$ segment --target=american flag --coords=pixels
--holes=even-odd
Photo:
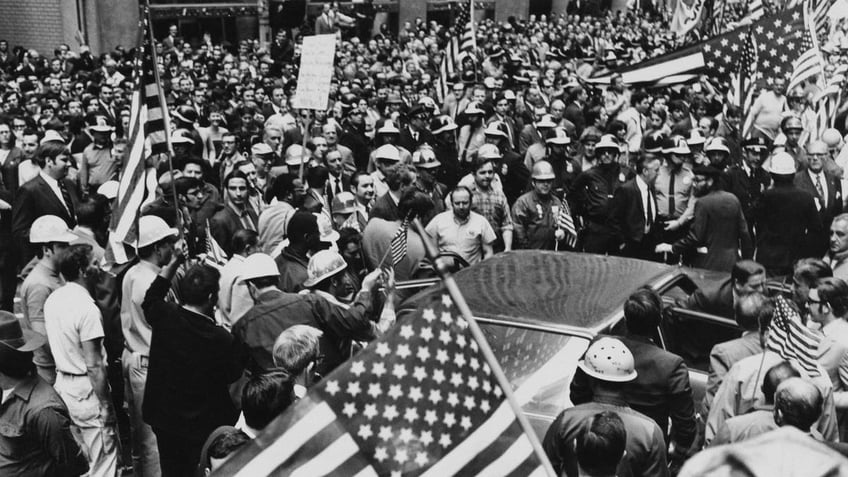
[[[436,86],[436,92],[439,102],[443,102],[447,95],[449,90],[449,79],[455,74],[457,67],[456,60],[459,54],[459,43],[456,37],[452,35],[444,51],[440,65],[440,73],[439,80]]]
[[[810,139],[819,139],[824,130],[830,128],[835,118],[837,106],[840,102],[840,96],[845,79],[844,75],[836,74],[827,78],[825,88],[817,95],[813,98],[812,105],[816,113],[816,117],[813,123],[813,129],[810,133]]]
[[[129,149],[122,168],[117,197],[114,202],[110,227],[110,245],[107,250],[107,258],[122,264],[128,260],[124,248],[118,245],[122,243],[132,244],[136,241],[138,233],[138,219],[142,205],[151,196],[148,185],[147,159],[152,156],[165,154],[169,151],[166,133],[167,111],[159,82],[151,29],[149,23],[149,8],[145,5],[141,7],[139,26],[139,45],[136,54],[133,77],[135,88],[132,98],[129,133]]]
[[[576,247],[578,236],[576,226],[567,204],[564,200],[559,209],[556,220],[557,229],[562,229],[565,233],[565,238],[563,239],[568,246],[573,249]]]
[[[402,222],[398,230],[391,240],[390,246],[390,250],[393,266],[397,266],[402,260],[407,253],[408,243],[408,231],[410,222],[408,218],[405,218]]]
[[[776,352],[783,358],[799,366],[811,376],[820,376],[819,367],[817,363],[818,352],[821,336],[814,331],[806,327],[801,321],[801,317],[792,305],[783,296],[778,296],[775,302],[775,311],[769,329],[768,340],[766,344],[767,349]]]
[[[228,261],[226,253],[211,233],[211,228],[208,220],[207,219],[205,228],[206,240],[206,252],[205,263],[206,263],[214,267],[223,267]]]
[[[804,17],[805,23],[805,27],[803,31],[801,45],[803,52],[799,58],[793,62],[793,71],[789,83],[787,87],[790,91],[794,88],[801,85],[803,81],[817,77],[822,77],[824,73],[824,62],[815,37],[815,26],[808,10],[805,9]]]
[[[462,1],[458,3],[454,26],[455,30],[462,29],[461,34],[454,32],[446,46],[440,65],[439,80],[436,86],[436,93],[439,101],[443,101],[448,93],[449,78],[458,71],[463,57],[468,54],[476,54],[476,38],[473,17],[473,0]]]
[[[473,0],[469,0],[461,2],[457,13],[455,25],[462,28],[462,32],[460,36],[459,47],[459,54],[476,54],[476,36],[474,24],[474,4]],[[461,56],[456,59],[461,60]]]
[[[534,453],[530,439],[523,431],[477,342],[447,295],[443,295],[395,325],[391,330],[311,389],[307,395],[274,421],[253,441],[226,462],[223,468],[213,475],[247,477],[272,475],[425,476],[469,475],[532,476],[552,475],[544,456]]]

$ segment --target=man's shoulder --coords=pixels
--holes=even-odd
[[[619,415],[624,423],[629,435],[632,431],[634,438],[646,438],[650,439],[654,436],[663,436],[662,431],[654,420],[638,411],[626,406],[619,406],[611,404],[592,402],[587,402],[563,411],[562,416],[581,419],[585,416],[590,416],[603,411],[612,411]]]

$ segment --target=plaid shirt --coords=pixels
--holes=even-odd
[[[513,230],[513,222],[506,197],[502,191],[491,188],[486,191],[482,190],[474,182],[470,187],[473,194],[472,205],[472,210],[480,214],[486,218],[490,224],[493,230],[502,232],[510,230]]]

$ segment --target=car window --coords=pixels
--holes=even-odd
[[[564,409],[571,406],[569,391],[571,381],[578,361],[590,343],[586,338],[510,326],[480,322],[481,328],[494,354],[516,393],[516,397],[539,435],[543,436],[553,419]]]
[[[705,372],[709,372],[709,357],[712,347],[716,344],[740,337],[742,332],[736,323],[732,320],[674,306],[667,306],[664,311],[663,321],[660,328],[662,341],[666,349],[682,357],[689,368]]]

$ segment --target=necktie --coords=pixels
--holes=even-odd
[[[817,174],[816,177],[815,185],[819,198],[821,199],[822,205],[826,207],[826,198],[824,192],[823,186],[821,180],[821,174]]]
[[[668,213],[670,217],[674,217],[676,215],[675,196],[675,190],[674,186],[675,182],[675,177],[674,173],[670,171],[670,174],[668,190]]]
[[[649,231],[653,221],[653,199],[652,194],[650,188],[646,192],[647,197],[646,220],[646,231]]]
[[[63,181],[59,179],[58,183],[61,194],[66,208],[72,218],[74,214],[72,207],[73,207],[71,197],[67,188]]]

